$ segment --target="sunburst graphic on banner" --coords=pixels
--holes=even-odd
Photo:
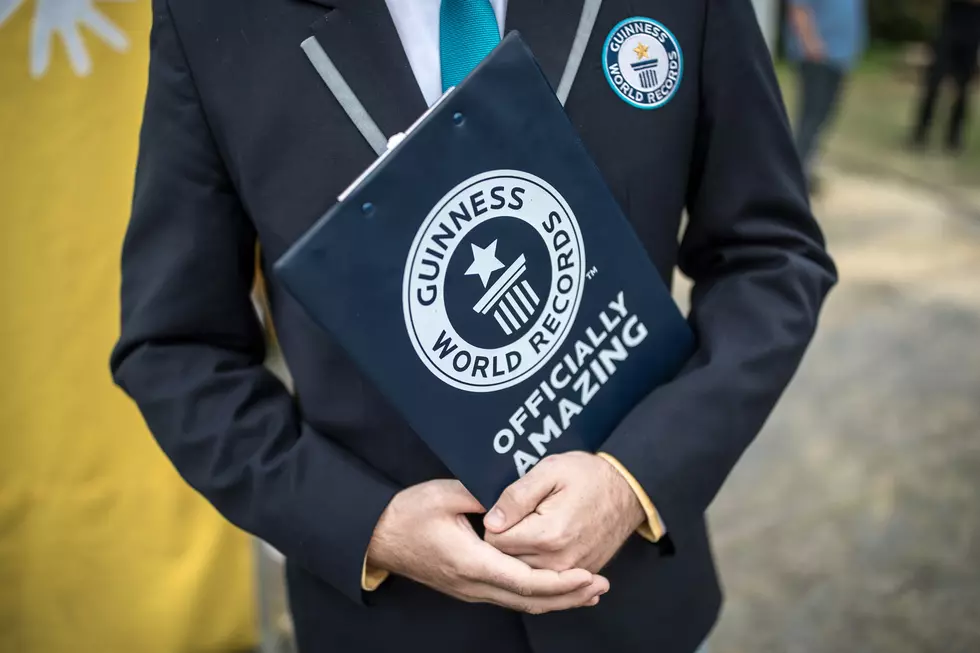
[[[66,50],[70,65],[75,74],[82,77],[92,73],[92,62],[83,34],[83,28],[87,34],[99,39],[118,52],[126,52],[130,45],[127,35],[96,7],[96,0],[35,0],[29,50],[29,68],[31,76],[35,78],[43,77],[49,69],[55,39],[60,39]],[[19,7],[25,4],[26,0],[0,0],[0,29]],[[132,2],[135,0],[109,0],[113,2]]]

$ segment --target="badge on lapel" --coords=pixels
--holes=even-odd
[[[680,84],[683,74],[683,56],[679,43],[670,30],[656,20],[644,17],[632,17],[619,22],[607,36],[603,49],[603,67],[607,81],[620,98],[634,107],[647,110],[660,108],[672,99]]]

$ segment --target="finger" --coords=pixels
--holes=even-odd
[[[513,556],[534,569],[546,569],[560,572],[571,568],[584,569],[595,574],[600,573],[609,561],[610,557],[602,552],[594,551],[585,557],[569,556],[567,552],[518,554]]]
[[[535,513],[531,513],[515,525],[501,533],[485,532],[484,540],[500,551],[509,555],[514,556],[533,554],[542,554],[551,552],[556,548],[548,534],[554,530],[553,519]]]
[[[473,573],[468,576],[475,582],[493,586],[521,596],[532,597],[564,595],[578,590],[594,581],[596,576],[583,569],[572,569],[559,572],[548,569],[534,569],[519,560],[500,552],[485,542],[479,541],[476,551]]]
[[[568,569],[567,564],[562,561],[561,558],[553,554],[543,553],[534,553],[514,556],[519,560],[533,569],[540,570],[550,570],[558,572]]]
[[[440,481],[440,490],[443,494],[442,498],[449,509],[459,513],[484,513],[486,510],[482,505],[463,485],[459,480],[448,480]]]
[[[595,605],[601,595],[608,591],[608,582],[596,576],[596,581],[567,594],[555,596],[533,597],[521,596],[493,586],[487,586],[484,590],[483,600],[515,610],[531,614],[539,614]]]
[[[535,510],[542,500],[548,496],[556,487],[556,482],[549,470],[551,466],[543,466],[539,464],[526,475],[506,488],[494,506],[484,519],[484,524],[487,530],[496,533],[502,532],[513,526]]]
[[[548,569],[555,570],[556,565],[552,556],[547,554],[531,553],[533,554],[523,554],[515,556],[517,559],[534,569]]]

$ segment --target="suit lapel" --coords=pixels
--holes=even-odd
[[[388,136],[405,129],[427,108],[384,0],[303,0],[324,6],[329,12],[311,26],[316,38],[384,134]],[[509,0],[504,31],[518,30],[533,52],[552,86],[557,88],[578,26],[583,0]]]
[[[426,105],[408,61],[384,0],[346,0],[330,2],[326,0],[309,0],[332,8],[327,15],[314,23],[311,27],[315,37],[383,133],[388,137],[407,128],[426,109]]]
[[[577,29],[584,0],[509,0],[505,24],[505,31],[518,30],[529,46],[553,88],[557,88],[563,72]]]

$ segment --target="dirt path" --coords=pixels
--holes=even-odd
[[[714,542],[728,597],[724,616],[711,641],[712,653],[838,653],[845,651],[901,653],[980,651],[980,223],[929,190],[898,182],[829,174],[827,195],[815,205],[843,279],[829,300],[819,332],[801,370],[762,434],[737,468],[710,511]]]

